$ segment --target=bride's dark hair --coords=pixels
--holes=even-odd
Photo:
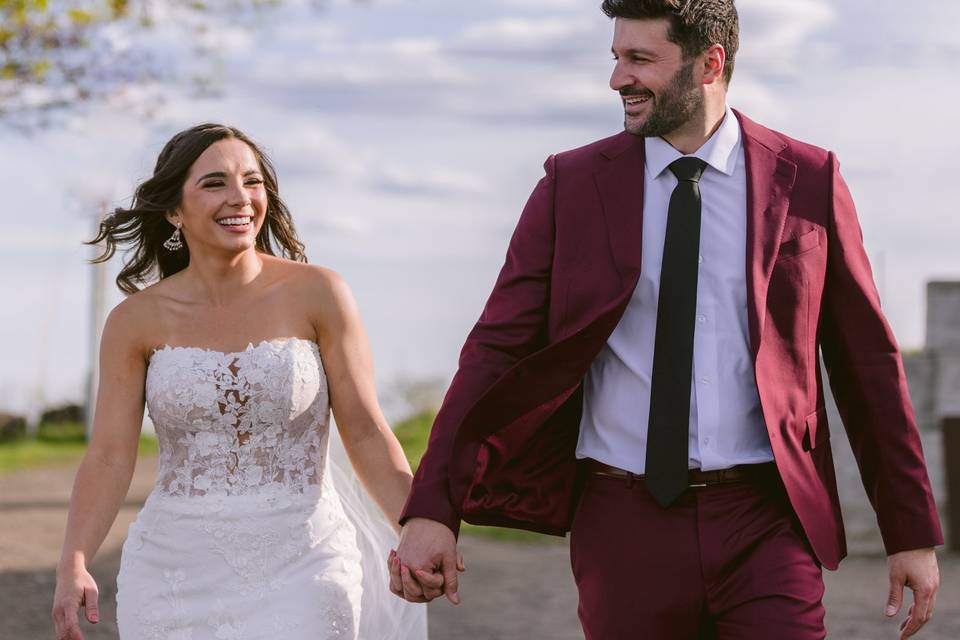
[[[282,250],[283,257],[305,263],[304,246],[297,236],[289,210],[279,197],[275,169],[267,156],[242,132],[236,128],[215,124],[201,124],[176,134],[164,147],[159,156],[152,176],[137,187],[130,209],[118,208],[101,222],[97,237],[85,244],[94,245],[105,242],[104,253],[91,261],[97,263],[108,261],[114,254],[118,246],[129,246],[129,255],[116,279],[117,286],[126,293],[131,294],[139,290],[138,284],[147,285],[154,279],[163,279],[185,268],[189,261],[189,248],[184,237],[184,247],[177,251],[168,251],[161,246],[176,228],[164,216],[181,204],[183,188],[191,166],[208,147],[219,140],[235,138],[248,145],[257,159],[263,175],[268,204],[264,223],[256,239],[256,250],[275,256],[275,244]]]

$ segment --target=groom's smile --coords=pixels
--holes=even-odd
[[[650,92],[644,92],[625,90],[620,92],[622,97],[625,113],[628,117],[638,115],[646,110],[646,105],[652,100],[653,96]]]

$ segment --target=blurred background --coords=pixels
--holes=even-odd
[[[162,145],[179,130],[207,120],[240,127],[272,157],[310,261],[340,271],[354,290],[372,343],[382,401],[416,465],[433,412],[455,368],[458,351],[493,284],[516,220],[547,156],[622,130],[622,107],[609,87],[611,24],[594,0],[329,0],[0,0],[0,438],[0,602],[17,596],[25,604],[20,614],[0,622],[0,638],[51,638],[46,620],[72,474],[83,450],[83,428],[97,335],[106,312],[122,299],[113,282],[120,260],[95,269],[87,264],[95,249],[85,246],[104,211],[128,204],[136,184],[149,176]],[[955,123],[960,4],[931,0],[738,0],[742,39],[728,101],[760,123],[837,152],[856,203],[885,311],[902,346],[934,487],[946,524],[948,496],[942,420],[960,413],[960,221],[954,201],[953,158],[959,138]],[[465,536],[469,572],[461,609],[431,604],[432,638],[580,638],[564,542],[476,529]],[[895,637],[895,625],[881,621],[886,577],[876,525],[835,412],[831,423],[852,558],[827,579],[831,636],[847,638]],[[119,543],[152,481],[156,447],[146,423],[139,477],[97,564],[107,597]],[[943,554],[945,589],[927,637],[960,637],[957,557]],[[93,637],[116,637],[107,614]]]

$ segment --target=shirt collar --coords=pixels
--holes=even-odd
[[[741,133],[739,123],[731,109],[727,105],[724,117],[719,127],[697,151],[690,155],[701,159],[714,169],[728,176],[733,175],[741,145]],[[684,156],[661,137],[647,137],[645,141],[646,168],[653,178],[657,178],[671,163]]]

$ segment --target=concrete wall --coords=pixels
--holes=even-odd
[[[936,394],[937,388],[936,380],[937,362],[936,357],[926,351],[904,355],[903,362],[909,390],[919,428],[924,431],[935,429],[937,410]]]
[[[946,282],[929,282],[927,286],[927,315],[925,349],[934,352],[952,351],[960,353],[960,281]]]

